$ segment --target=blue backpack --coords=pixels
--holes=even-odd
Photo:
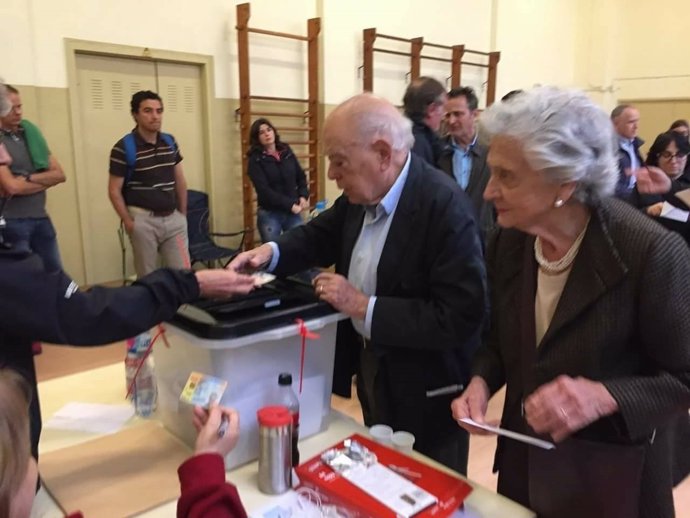
[[[136,159],[136,143],[133,132],[129,132],[123,139],[125,158],[127,166],[127,170],[122,187],[123,193],[126,185],[131,179],[135,169]],[[175,152],[177,151],[177,147],[172,135],[161,132],[160,135],[163,141]]]

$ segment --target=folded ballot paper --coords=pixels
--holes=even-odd
[[[661,217],[681,222],[687,222],[690,215],[690,211],[683,210],[676,207],[665,201],[664,200],[660,216]]]

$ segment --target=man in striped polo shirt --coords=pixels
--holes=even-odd
[[[136,274],[140,277],[157,269],[157,259],[160,252],[166,266],[174,268],[190,268],[186,216],[187,204],[187,188],[181,163],[182,157],[174,137],[160,133],[162,121],[163,105],[160,96],[153,91],[139,91],[132,96],[131,112],[136,124],[131,134],[120,139],[111,150],[110,161],[109,198],[122,222],[132,244]],[[128,144],[132,150],[128,154]]]

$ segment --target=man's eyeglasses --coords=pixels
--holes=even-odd
[[[665,151],[660,153],[660,157],[669,160],[676,158],[676,159],[681,160],[687,157],[687,153],[679,153],[681,152],[675,153],[675,154],[668,151]]]

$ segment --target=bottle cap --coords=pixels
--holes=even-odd
[[[271,427],[271,428],[290,425],[292,422],[292,417],[288,409],[284,406],[268,406],[262,408],[257,411],[257,419],[260,426]]]
[[[292,377],[291,373],[281,373],[280,375],[279,373],[278,384],[281,386],[292,385]]]
[[[326,208],[326,200],[321,200],[316,202],[315,207],[318,210],[322,210]]]

